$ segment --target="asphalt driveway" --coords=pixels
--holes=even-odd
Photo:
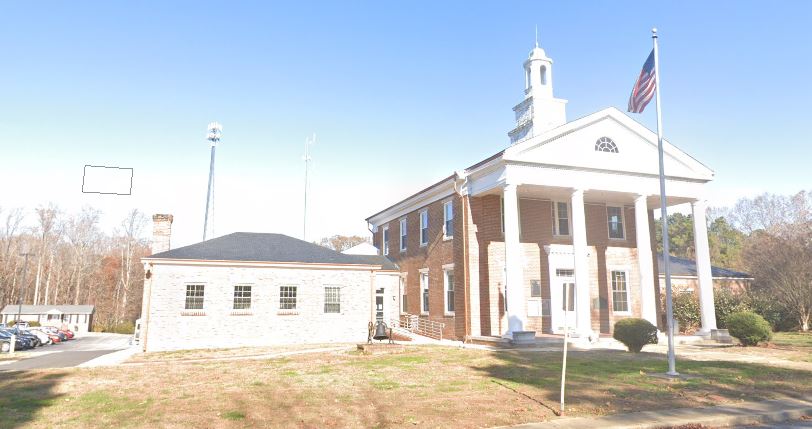
[[[60,344],[48,345],[32,350],[18,352],[21,359],[16,361],[6,362],[0,361],[0,371],[14,371],[38,369],[73,367],[107,354],[129,348],[130,335],[102,333],[87,333],[78,335],[75,339]]]

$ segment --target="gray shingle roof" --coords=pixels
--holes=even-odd
[[[65,314],[92,314],[94,311],[94,305],[22,305],[22,309],[21,314],[43,314],[49,312],[47,311],[56,310]],[[0,314],[17,314],[19,308],[18,305],[10,304],[4,307]]]
[[[675,276],[697,276],[696,264],[694,260],[676,257],[672,255],[670,258],[670,262],[671,274]],[[719,267],[712,266],[711,269],[713,278],[751,278],[753,277],[749,274]],[[660,275],[664,275],[663,265],[664,261],[662,254],[658,254],[658,264]]]
[[[155,259],[209,260],[228,261],[275,262],[306,263],[373,265],[382,265],[386,262],[392,264],[384,258],[371,260],[370,256],[342,254],[325,247],[281,234],[237,232],[195,244],[166,251],[147,257]]]

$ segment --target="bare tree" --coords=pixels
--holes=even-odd
[[[744,251],[744,255],[750,272],[756,280],[756,292],[768,296],[784,307],[797,318],[799,325],[803,331],[808,331],[810,327],[810,316],[812,316],[812,250],[812,234],[800,234],[792,236],[780,236],[761,231],[753,234],[748,241]]]
[[[134,272],[134,259],[144,228],[147,223],[147,219],[145,215],[136,209],[130,211],[122,222],[121,227],[120,238],[123,243],[121,247],[121,264],[119,282],[118,280],[116,290],[115,319],[116,323],[120,323],[123,314],[127,309],[128,299],[132,286],[132,280]],[[143,248],[146,244],[141,243]],[[138,279],[142,282],[144,279]]]
[[[79,304],[83,285],[82,281],[89,264],[88,257],[94,243],[98,238],[99,233],[97,227],[100,214],[98,210],[85,206],[80,213],[69,218],[65,226],[65,234],[68,242],[71,247],[73,256],[73,272],[72,277],[75,282],[73,304]]]
[[[38,224],[35,230],[38,242],[37,251],[38,257],[37,262],[33,304],[38,304],[40,300],[40,288],[44,263],[51,260],[46,260],[46,254],[50,253],[49,247],[55,227],[57,223],[58,209],[52,203],[47,207],[40,207],[36,209]]]
[[[365,242],[369,242],[369,239],[358,236],[352,236],[334,235],[334,236],[322,238],[319,243],[319,245],[341,252],[352,247]]]

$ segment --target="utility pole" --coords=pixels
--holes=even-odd
[[[213,231],[214,191],[214,173],[215,151],[217,145],[220,141],[222,132],[222,125],[217,122],[211,122],[208,126],[208,130],[207,139],[210,143],[211,147],[211,152],[210,167],[204,223],[203,240],[204,242],[207,238],[207,234],[210,230],[213,236]],[[210,227],[209,219],[210,211],[212,218],[211,225]]]
[[[316,143],[316,135],[315,133],[310,137],[306,138],[305,143],[305,153],[303,157],[305,164],[305,172],[304,195],[303,224],[303,240],[306,241],[307,239],[306,233],[307,231],[307,206],[308,200],[309,178],[309,166],[312,159],[310,156],[310,146]]]

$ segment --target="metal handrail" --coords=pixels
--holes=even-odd
[[[405,329],[413,333],[432,338],[442,340],[445,323],[435,321],[427,318],[421,318],[420,316],[407,313],[402,313],[397,323],[398,327]]]

